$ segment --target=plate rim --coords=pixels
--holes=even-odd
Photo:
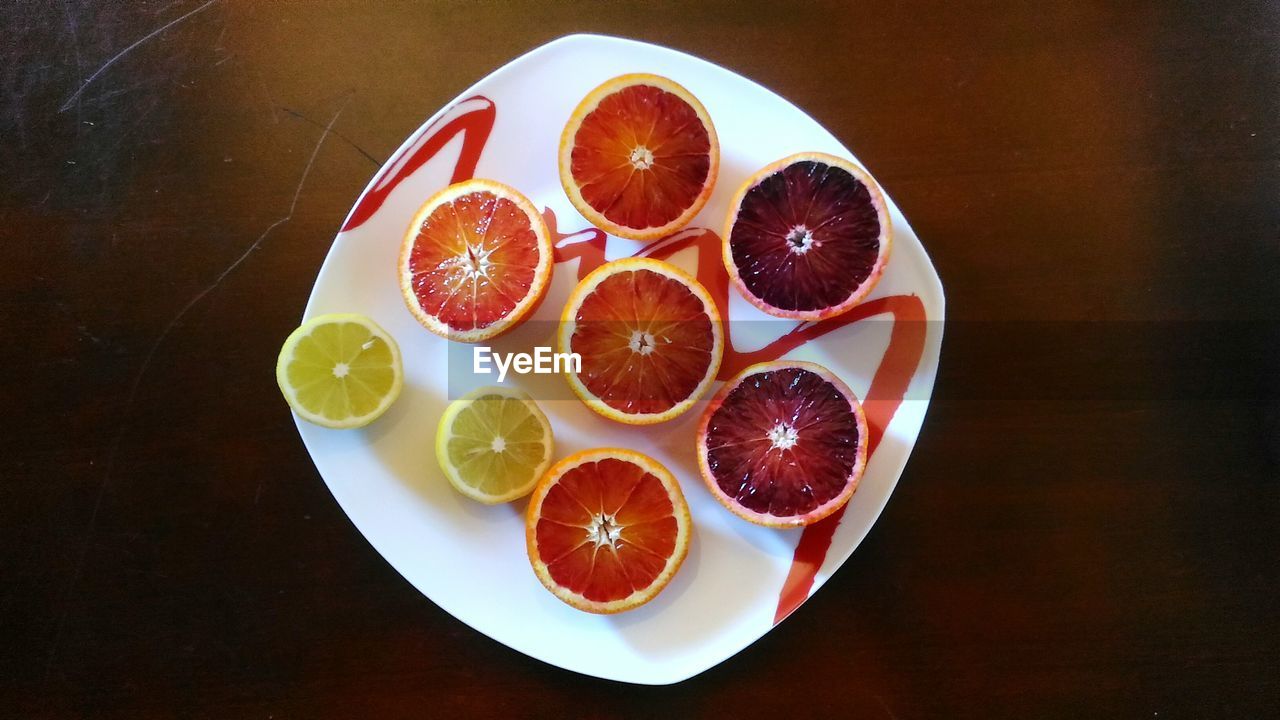
[[[336,244],[348,230],[344,230],[362,201],[412,146],[442,118],[463,102],[475,96],[479,87],[507,74],[516,66],[562,46],[579,42],[617,44],[673,55],[681,60],[705,63],[768,94],[802,114],[835,139],[856,163],[865,169],[866,165],[821,123],[793,101],[748,77],[692,53],[636,39],[596,33],[569,33],[534,47],[500,65],[471,84],[418,125],[374,172],[344,217],[315,276],[302,316],[303,321],[314,316],[321,279],[333,270]],[[495,642],[542,663],[584,676],[639,685],[662,686],[683,682],[723,663],[774,630],[792,615],[794,611],[741,643],[730,643],[731,647],[712,662],[693,670],[667,674],[656,671],[663,663],[653,663],[650,673],[639,677],[605,671],[593,672],[565,666],[516,646],[448,610],[415,584],[361,527],[339,498],[318,465],[307,438],[305,421],[291,413],[309,459],[336,503],[366,542],[420,595],[457,621]],[[918,297],[929,295],[936,301],[939,317],[928,316],[925,321],[936,327],[936,335],[928,332],[918,365],[909,382],[922,390],[921,430],[931,402],[940,360],[945,324],[946,298],[937,269],[918,235],[910,229],[929,272],[922,275],[928,282],[928,288],[913,288],[912,294]],[[878,521],[900,481],[920,434],[918,429],[913,436],[901,471],[894,474],[883,498],[871,514],[865,528],[839,558],[828,552],[817,570],[812,585],[797,610],[809,601],[853,554]],[[910,224],[887,191],[891,206],[901,221],[909,228]],[[831,567],[830,573],[822,574],[825,567]]]

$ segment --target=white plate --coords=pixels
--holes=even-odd
[[[672,78],[701,98],[719,132],[722,160],[716,191],[692,225],[719,230],[731,195],[753,170],[795,151],[822,151],[852,158],[852,153],[805,113],[765,88],[711,63],[655,45],[601,36],[573,35],[551,42],[511,62],[474,85],[410,136],[362,193],[319,272],[305,315],[356,311],[372,317],[399,340],[406,367],[405,392],[388,414],[365,430],[334,431],[298,422],[299,432],[322,477],[351,520],[390,564],[432,601],[471,627],[534,658],[581,673],[634,683],[667,684],[690,677],[730,657],[776,626],[775,620],[809,596],[844,562],[875,522],[903,470],[926,411],[937,366],[944,308],[941,284],[920,242],[890,199],[894,238],[891,262],[870,300],[850,313],[843,327],[809,324],[807,332],[821,334],[785,356],[822,362],[867,401],[871,420],[892,418],[843,519],[803,530],[809,564],[792,562],[803,531],[780,531],[749,525],[720,507],[700,482],[692,448],[699,407],[668,423],[641,429],[611,423],[569,399],[541,402],[556,431],[557,458],[587,447],[618,444],[652,455],[681,481],[696,525],[687,561],[669,586],[650,604],[619,616],[592,616],[566,606],[541,587],[529,566],[524,547],[523,501],[508,506],[484,507],[453,492],[437,467],[432,448],[435,427],[449,396],[445,371],[448,343],[422,329],[404,307],[395,276],[398,246],[414,212],[430,194],[452,181],[474,175],[509,183],[555,214],[562,233],[589,228],[562,192],[557,173],[557,145],[564,122],[586,92],[610,77],[629,72],[652,72]],[[797,327],[793,321],[770,321],[731,292],[729,317],[736,354],[755,349]],[[576,280],[577,260],[557,264],[553,284],[534,319],[554,321]],[[669,258],[691,272],[724,274],[716,253],[699,269],[694,247]],[[609,236],[607,259],[635,254],[643,245]],[[544,329],[508,342],[552,345],[548,322],[525,326]],[[507,384],[565,382],[558,376],[507,377]],[[589,232],[562,239],[561,248],[573,251]],[[790,572],[791,602],[778,607]],[[834,533],[824,553],[823,528]],[[876,395],[866,397],[878,370]],[[885,355],[893,334],[896,352]]]

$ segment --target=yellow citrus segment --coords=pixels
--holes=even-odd
[[[508,387],[495,386],[475,389],[449,405],[439,423],[436,438],[436,455],[441,468],[449,482],[463,495],[486,504],[506,502],[527,495],[548,467],[553,453],[553,434],[549,422],[533,400],[523,392]]]
[[[403,371],[398,346],[386,332],[369,318],[356,314],[328,314],[311,319],[295,330],[284,343],[278,358],[276,372],[278,385],[288,404],[304,420],[327,427],[349,428],[367,425],[387,410],[401,392]]]
[[[630,74],[614,78],[593,89],[576,108],[565,127],[560,141],[559,168],[562,185],[571,202],[590,222],[611,233],[632,239],[653,239],[672,233],[687,224],[703,208],[713,189],[718,172],[719,150],[716,132],[707,111],[691,92],[668,78],[650,74]]]

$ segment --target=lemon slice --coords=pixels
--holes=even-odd
[[[506,502],[528,494],[550,465],[553,449],[553,434],[548,419],[526,393],[510,388],[494,386],[477,389],[452,402],[446,409],[440,421],[436,437],[436,457],[447,479],[463,495],[486,504]]]
[[[403,378],[402,364],[398,346],[386,332],[369,318],[358,314],[330,314],[312,318],[290,334],[280,351],[276,369],[277,382],[288,404],[304,420],[329,428],[353,428],[367,425],[384,413],[400,394]]]

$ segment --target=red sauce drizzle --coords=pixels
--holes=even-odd
[[[345,232],[360,226],[376,213],[394,189],[405,179],[438,154],[442,148],[460,132],[464,138],[460,156],[454,168],[450,182],[455,183],[472,178],[484,147],[490,135],[496,116],[496,105],[486,97],[478,95],[466,99],[453,106],[424,131],[415,143],[390,161],[369,189],[358,201],[341,231]],[[454,116],[455,110],[469,103],[475,106]],[[408,156],[407,161],[401,162],[406,152]],[[393,177],[385,177],[394,171]]]
[[[926,315],[922,301],[915,295],[896,295],[865,302],[840,316],[817,322],[803,322],[765,347],[744,353],[733,348],[728,323],[724,327],[725,352],[718,378],[725,381],[751,364],[778,359],[789,351],[848,324],[885,312],[895,317],[888,348],[874,376],[864,405],[869,429],[869,454],[874,452],[899,405],[918,366],[924,348]],[[423,133],[419,140],[395,158],[358,202],[341,231],[354,230],[376,213],[396,186],[437,154],[454,136],[463,135],[463,148],[450,180],[451,184],[472,178],[496,118],[496,105],[478,94],[455,105]],[[791,568],[780,593],[774,621],[775,625],[805,602],[846,508],[842,508],[830,516],[804,529],[794,552]],[[708,289],[722,318],[727,318],[729,283],[721,258],[721,240],[715,231],[690,227],[642,248],[636,255],[665,259],[690,246],[697,248],[697,279]],[[547,208],[543,214],[554,242],[554,259],[557,264],[579,259],[577,275],[580,280],[605,261],[606,234],[594,227],[566,233],[559,230],[555,213]],[[473,101],[475,106],[455,115],[455,110]]]

